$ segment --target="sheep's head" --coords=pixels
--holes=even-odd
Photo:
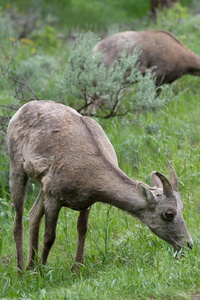
[[[183,206],[178,189],[178,179],[175,171],[173,167],[169,164],[168,164],[170,172],[170,181],[162,174],[158,172],[152,172],[151,179],[153,187],[151,188],[146,185],[142,183],[138,183],[138,191],[141,197],[147,201],[147,205],[145,209],[141,212],[140,219],[149,227],[152,232],[173,246],[175,250],[179,250],[181,248],[185,245],[191,248],[193,243],[183,218],[182,212]]]

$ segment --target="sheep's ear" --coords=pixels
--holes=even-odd
[[[156,202],[156,200],[153,195],[148,186],[142,183],[138,183],[138,192],[141,197],[150,204],[155,204]]]
[[[153,188],[154,186],[158,188],[163,188],[163,185],[159,177],[157,176],[155,171],[154,170],[151,174],[151,181]]]

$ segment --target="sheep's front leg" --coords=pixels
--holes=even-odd
[[[23,223],[23,217],[24,203],[26,191],[26,186],[28,178],[27,177],[23,170],[16,172],[11,167],[10,172],[10,188],[15,211],[15,216],[13,232],[16,247],[17,257],[17,264],[18,268],[22,271],[24,267],[23,256],[23,234],[24,230]]]
[[[75,263],[72,267],[72,271],[79,272],[79,264],[82,264],[84,263],[84,251],[85,239],[88,227],[88,220],[90,209],[90,207],[86,209],[81,211],[80,212],[77,224],[78,238],[77,250],[76,254],[76,258],[75,260],[78,264]]]
[[[39,230],[41,223],[42,218],[44,214],[44,203],[43,205],[44,199],[43,194],[40,190],[40,192],[35,203],[34,204],[29,213],[29,225],[30,241],[29,256],[27,265],[27,269],[29,269],[33,267],[34,265],[34,261],[35,255],[38,251],[39,231]]]
[[[54,199],[45,199],[44,205],[45,209],[45,230],[43,247],[42,258],[42,264],[46,264],[47,259],[51,248],[52,247],[56,237],[56,230],[59,212],[61,208]]]

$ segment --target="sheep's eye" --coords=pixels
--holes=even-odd
[[[166,219],[173,219],[174,217],[173,213],[167,213],[166,211],[165,215]]]
[[[174,216],[176,215],[176,211],[174,209],[174,211],[170,209],[170,210],[165,211],[161,213],[161,217],[166,220],[173,220]]]

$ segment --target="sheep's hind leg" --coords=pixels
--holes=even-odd
[[[47,198],[48,199],[45,198],[44,206],[45,208],[45,230],[43,246],[42,259],[42,264],[46,264],[47,259],[52,246],[55,240],[56,236],[56,229],[59,212],[61,208],[60,204],[59,206],[55,199]]]
[[[72,267],[72,271],[79,272],[79,264],[83,264],[84,262],[84,251],[85,239],[88,227],[88,223],[89,213],[91,208],[90,207],[86,209],[81,211],[80,212],[77,224],[78,237],[78,241],[76,255],[76,260],[75,258],[76,263],[74,263]]]
[[[22,169],[15,171],[13,167],[10,167],[10,189],[12,197],[13,205],[14,203],[15,215],[13,233],[14,238],[16,247],[17,257],[17,265],[18,269],[22,271],[24,267],[23,256],[23,235],[24,231],[23,220],[24,200],[25,202],[26,187],[28,178],[26,174]]]
[[[38,251],[39,231],[41,223],[42,218],[44,214],[44,206],[43,201],[44,203],[44,197],[42,192],[41,190],[34,204],[29,213],[29,226],[30,242],[29,255],[28,259],[27,268],[28,269],[32,268],[34,265],[35,254],[39,253],[38,252]]]

